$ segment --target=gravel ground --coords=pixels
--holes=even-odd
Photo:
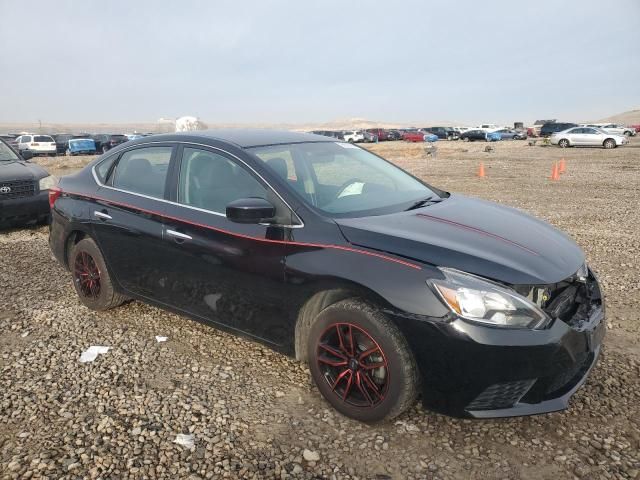
[[[485,143],[439,142],[437,158],[425,157],[423,146],[393,142],[369,147],[437,186],[515,206],[534,213],[570,233],[586,251],[591,265],[599,272],[607,298],[609,329],[603,356],[586,384],[575,396],[568,411],[535,417],[478,421],[454,419],[427,412],[417,405],[394,422],[369,426],[346,419],[332,410],[312,385],[307,368],[260,345],[221,332],[173,314],[135,302],[106,313],[92,313],[78,303],[68,274],[50,258],[46,228],[16,229],[0,235],[0,478],[358,478],[362,479],[447,478],[483,479],[640,478],[640,359],[638,306],[640,279],[640,138],[628,147],[614,150],[528,147],[526,142],[500,142],[491,153],[484,152]],[[88,159],[77,157],[36,160],[57,175],[71,173]],[[79,363],[80,354],[92,344],[112,347],[91,363]],[[548,180],[552,162],[564,155],[568,170],[557,183]],[[193,434],[193,447],[175,444],[177,434]],[[474,175],[480,161],[484,162],[488,178],[478,179]],[[155,335],[168,336],[167,342],[157,343]]]

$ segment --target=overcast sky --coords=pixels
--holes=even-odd
[[[0,42],[3,60],[0,66],[0,122],[26,121],[61,122],[125,122],[154,121],[161,117],[195,115],[210,123],[243,122],[313,122],[356,117],[389,122],[409,122],[413,120],[448,120],[466,123],[528,121],[539,118],[596,119],[640,106],[640,0],[433,1],[264,0],[204,1],[25,1],[0,0]]]

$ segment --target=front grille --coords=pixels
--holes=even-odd
[[[515,405],[527,392],[536,380],[521,380],[496,384],[492,385],[486,389],[465,408],[470,411],[479,410],[488,410],[505,408],[509,408]]]
[[[16,180],[18,181],[0,182],[0,200],[13,199],[27,197],[35,195],[36,191],[36,183],[32,180]]]

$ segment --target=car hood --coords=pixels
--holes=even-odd
[[[37,165],[22,161],[0,161],[0,182],[19,180],[36,180],[47,176],[48,174],[44,169]]]
[[[559,282],[574,274],[585,261],[584,254],[578,245],[565,234],[546,223],[518,210],[483,200],[452,194],[448,199],[424,208],[388,215],[335,220],[346,239],[352,244],[386,252],[438,266],[454,268],[509,284],[547,284]]]

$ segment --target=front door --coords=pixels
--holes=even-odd
[[[286,300],[283,295],[285,238],[289,227],[230,223],[225,214],[227,204],[240,198],[259,197],[267,199],[279,209],[288,208],[278,203],[277,196],[242,162],[220,150],[186,146],[182,150],[173,201],[168,205],[164,236],[171,252],[166,259],[166,274],[163,279],[165,296],[167,302],[185,311],[229,328],[240,331],[277,345],[283,344],[290,332],[284,324]]]
[[[91,212],[94,233],[109,268],[120,285],[130,292],[148,298],[157,298],[160,290],[159,280],[165,256],[165,245],[162,240],[164,212],[166,204],[164,201],[169,167],[174,148],[166,144],[134,148],[121,154],[112,168],[104,186],[98,190],[98,197]]]

